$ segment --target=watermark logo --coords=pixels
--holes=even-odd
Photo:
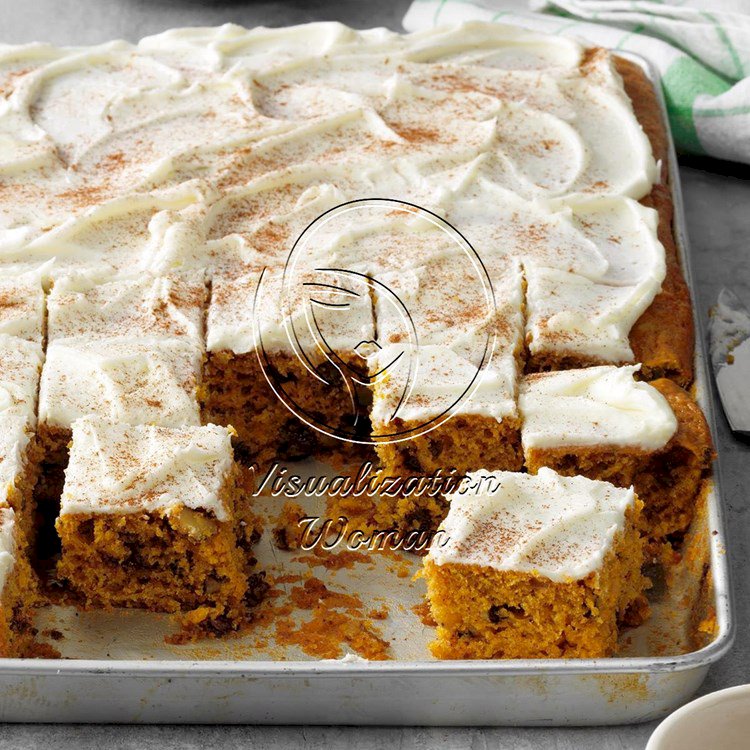
[[[444,470],[438,469],[431,473],[405,476],[390,476],[376,469],[372,462],[364,461],[356,470],[341,474],[304,475],[293,470],[287,465],[275,462],[263,472],[257,463],[249,466],[257,479],[252,497],[266,496],[283,500],[294,500],[302,498],[407,498],[442,497],[447,494],[457,495],[486,493],[493,495],[501,488],[502,480],[494,474],[480,472],[470,475],[462,474],[455,469]]]
[[[413,553],[427,552],[430,548],[445,547],[449,542],[449,538],[445,530],[417,529],[404,531],[393,528],[389,529],[363,529],[351,526],[349,519],[343,515],[335,519],[316,516],[305,516],[297,522],[301,529],[300,549],[310,551],[317,548],[327,551],[338,549],[355,552],[360,551],[394,551],[401,550]]]
[[[283,269],[265,269],[260,277],[253,304],[256,351],[263,374],[278,398],[297,418],[317,431],[343,441],[361,443],[398,442],[426,433],[447,421],[475,391],[492,356],[495,343],[492,325],[471,331],[472,343],[469,356],[463,351],[460,369],[435,361],[437,333],[448,302],[471,299],[477,319],[493,320],[495,299],[487,269],[466,237],[439,215],[417,205],[398,200],[373,198],[347,202],[330,209],[311,222],[295,241]],[[370,432],[365,414],[375,391],[380,403],[378,430]],[[440,395],[435,409],[418,408],[437,391]]]

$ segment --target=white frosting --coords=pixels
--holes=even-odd
[[[634,375],[640,366],[602,366],[582,369],[527,375],[520,384],[519,405],[522,417],[522,442],[525,449],[586,446],[631,446],[647,451],[659,450],[668,442],[677,430],[677,420],[667,401],[657,389],[647,383],[635,380]]]
[[[564,477],[543,467],[536,475],[507,472],[477,472],[468,475],[467,492],[449,494],[450,511],[440,527],[445,532],[436,536],[428,556],[436,565],[457,564],[473,565],[546,577],[556,582],[576,581],[599,570],[618,533],[625,528],[625,511],[634,504],[634,490],[617,488],[608,483],[579,477]]]
[[[18,478],[25,470],[26,451],[30,442],[32,434],[27,417],[11,414],[2,414],[0,418],[2,422],[2,429],[0,429],[0,506],[7,502],[8,495]]]
[[[15,517],[13,509],[0,507],[0,598],[2,595],[7,581],[14,567],[17,553],[17,535]]]
[[[440,345],[460,351],[472,359],[481,355],[490,332],[500,335],[497,348],[513,347],[522,334],[522,276],[518,262],[498,255],[485,256],[481,261],[475,255],[465,253],[455,246],[440,248],[439,236],[425,243],[431,250],[413,264],[378,274],[374,291],[378,338],[380,345],[409,341],[419,345]],[[404,262],[403,252],[394,253],[393,265]]]
[[[391,345],[383,348],[369,358],[371,371],[380,372],[389,365],[383,377],[376,382],[371,415],[374,435],[394,435],[392,422],[396,419],[421,426],[426,424],[426,420],[435,419],[434,427],[443,422],[441,418],[458,414],[472,414],[488,416],[497,420],[518,415],[515,402],[516,384],[516,368],[512,355],[500,355],[483,369],[478,370],[476,364],[448,347],[429,345],[413,348],[402,345]],[[405,440],[412,435],[404,435]]]
[[[180,505],[209,512],[221,521],[229,520],[229,511],[221,494],[234,461],[229,428],[211,425],[173,429],[145,425],[135,426],[116,425],[85,417],[73,423],[70,459],[65,475],[65,483],[61,501],[61,515],[97,513],[133,513],[167,510]]]
[[[369,370],[375,384],[371,417],[375,435],[392,434],[394,419],[423,425],[434,418],[439,425],[443,416],[461,414],[483,415],[499,420],[519,414],[516,408],[518,368],[516,354],[522,345],[523,319],[521,312],[522,279],[518,269],[512,269],[494,282],[495,303],[488,312],[480,287],[473,304],[465,304],[474,285],[452,284],[455,280],[450,272],[438,274],[433,267],[425,272],[428,278],[422,286],[418,282],[409,291],[410,274],[393,277],[393,291],[405,302],[415,330],[384,312],[379,318],[379,337],[385,344],[374,350],[368,359]],[[389,299],[382,295],[378,300],[378,309],[385,309]],[[380,325],[381,321],[388,321],[393,325]]]
[[[44,293],[39,274],[33,273],[27,273],[14,277],[0,272],[0,335],[14,336],[34,342],[38,345],[42,345],[44,314]]]
[[[130,44],[119,41],[88,48],[3,47],[0,59],[0,270],[16,273],[31,268],[54,284],[50,300],[50,353],[42,381],[40,416],[51,424],[65,426],[87,413],[134,423],[193,424],[198,420],[195,394],[202,322],[191,292],[175,303],[176,272],[209,273],[213,283],[206,332],[208,350],[292,352],[312,362],[371,341],[376,372],[398,350],[421,363],[421,380],[399,365],[376,389],[373,418],[385,426],[406,381],[414,381],[399,416],[420,421],[444,410],[482,359],[489,332],[494,344],[494,357],[461,410],[500,418],[516,414],[516,350],[525,334],[531,354],[550,352],[613,363],[632,361],[629,330],[660,290],[665,273],[664,252],[656,237],[656,213],[637,204],[657,180],[657,166],[608,53],[585,54],[579,43],[497,24],[472,23],[405,36],[379,29],[361,32],[327,23],[280,29],[177,29]],[[295,242],[309,224],[339,203],[371,197],[408,201],[447,219],[463,238],[421,215],[385,204],[331,215],[308,244],[295,248],[298,274],[282,289],[281,275]],[[484,271],[466,259],[466,239],[482,260]],[[30,337],[28,325],[10,321],[10,332]],[[264,268],[264,290],[257,304],[254,295]],[[404,331],[404,309],[413,331]]]
[[[580,266],[574,258],[568,265],[544,265],[530,257],[524,264],[527,283],[527,333],[530,338],[529,348],[532,354],[544,351],[572,354],[606,362],[625,362],[634,359],[628,336],[632,326],[649,306],[660,289],[666,270],[663,248],[656,238],[657,214],[633,201],[621,201],[605,198],[571,206],[574,220],[584,237],[594,242],[604,262],[600,270]]]
[[[196,391],[199,382],[202,360],[202,352],[188,341],[164,339],[155,344],[134,339],[93,340],[59,339],[49,345],[40,385],[39,404],[39,421],[68,429],[76,418],[90,415],[131,424],[154,424],[166,426],[196,425],[200,423]]]
[[[320,661],[341,664],[366,664],[371,661],[356,654],[347,651],[344,656],[337,659],[323,659]]]
[[[188,272],[177,275],[110,278],[91,271],[63,276],[55,282],[48,301],[48,350],[40,387],[39,415],[46,424],[68,428],[76,418],[92,415],[129,424],[190,425],[199,423],[197,391],[203,356],[203,315],[207,293],[203,272]]]
[[[650,148],[607,53],[585,56],[579,43],[497,24],[472,23],[405,36],[379,29],[363,32],[327,23],[280,29],[177,29],[137,43],[114,42],[90,48],[6,47],[0,50],[0,86],[7,97],[0,102],[0,267],[15,270],[42,265],[52,280],[81,267],[107,272],[141,269],[163,274],[179,268],[207,268],[221,280],[256,277],[264,266],[281,269],[295,240],[310,221],[337,203],[374,196],[409,200],[447,218],[468,238],[487,265],[509,257],[522,264],[529,281],[529,333],[532,351],[568,349],[592,358],[618,362],[633,359],[627,341],[630,327],[659,290],[663,276],[663,250],[656,240],[654,213],[633,203],[647,193],[658,176]],[[335,231],[331,227],[318,267],[357,269],[374,276],[399,271],[415,290],[429,274],[431,258],[416,250],[377,246],[385,227],[352,222]],[[241,301],[222,296],[208,317],[208,348],[249,352],[256,335]],[[262,339],[283,346],[287,317],[267,315]],[[340,342],[373,324],[365,313],[353,324],[329,323],[341,333]]]
[[[194,272],[183,276],[153,277],[147,275],[134,278],[107,279],[81,273],[63,277],[56,281],[48,299],[48,341],[70,338],[86,338],[90,339],[135,337],[140,341],[147,339],[159,340],[179,338],[193,342],[198,347],[202,346],[203,332],[203,308],[207,292],[202,274]]]
[[[31,435],[27,419],[17,415],[4,415],[0,437],[0,505],[6,502],[9,491],[14,484],[17,478],[23,472],[25,450],[29,443]]]
[[[209,309],[207,347],[209,351],[228,350],[241,354],[254,351],[256,347],[272,352],[297,350],[314,363],[331,351],[354,350],[360,342],[373,340],[374,327],[369,284],[364,280],[349,275],[322,271],[296,275],[290,280],[288,292],[281,292],[285,288],[282,269],[271,268],[262,273],[249,273],[236,277],[215,275],[212,286],[212,303]]]
[[[0,423],[0,507],[7,499],[8,492],[25,469],[26,453],[36,421],[37,394],[43,357],[40,345],[35,342],[12,336],[0,334]]]
[[[23,417],[32,428],[36,420],[37,393],[43,358],[41,347],[36,343],[19,338],[0,334],[0,406],[0,419],[4,420],[11,415]]]

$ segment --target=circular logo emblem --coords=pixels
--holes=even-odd
[[[420,206],[394,199],[371,198],[342,203],[316,217],[297,238],[283,266],[263,268],[253,304],[256,351],[261,368],[274,393],[295,416],[320,433],[348,442],[379,443],[406,440],[432,430],[451,418],[474,393],[492,356],[495,343],[495,300],[488,270],[467,239],[442,217]]]

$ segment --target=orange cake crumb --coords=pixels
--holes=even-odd
[[[274,524],[272,532],[275,545],[282,550],[295,550],[299,548],[303,540],[304,532],[304,527],[299,521],[308,515],[299,504],[288,502],[283,505],[281,511]]]
[[[388,659],[390,645],[375,626],[370,623],[371,615],[364,614],[362,603],[358,596],[332,591],[319,579],[311,578],[303,586],[292,588],[292,600],[298,608],[312,611],[312,618],[298,624],[290,616],[275,619],[275,637],[278,644],[298,646],[308,655],[329,659],[341,658],[344,644],[363,658],[374,660]]]

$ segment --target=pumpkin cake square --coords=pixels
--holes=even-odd
[[[371,498],[362,497],[357,508],[352,507],[352,499],[347,500],[347,512],[374,524],[378,528],[413,530],[434,529],[445,515],[448,506],[444,496],[445,480],[451,481],[485,461],[499,468],[520,469],[523,461],[520,446],[520,419],[514,398],[516,363],[512,354],[501,354],[481,372],[478,385],[465,402],[459,402],[463,391],[476,373],[475,366],[448,347],[422,346],[415,352],[393,345],[378,351],[377,357],[370,357],[371,366],[378,367],[398,360],[382,380],[376,381],[371,415],[375,439],[387,435],[386,441],[376,443],[382,478],[390,483],[394,478],[403,480],[404,491]],[[422,385],[417,384],[411,389],[406,405],[401,399],[406,387],[406,357],[417,358]],[[418,489],[416,482],[433,478],[437,481],[432,486],[441,490]],[[392,418],[397,409],[400,416]]]
[[[230,429],[213,425],[176,428],[115,425],[89,418],[74,421],[70,455],[56,528],[63,546],[57,572],[85,607],[136,607],[153,611],[177,613],[183,639],[221,635],[241,629],[264,589],[263,576],[253,572],[255,562],[250,549],[261,533],[248,505],[249,477],[234,460]]]
[[[33,607],[37,604],[36,582],[26,555],[25,544],[13,508],[3,507],[0,501],[0,658],[21,658],[29,655],[34,642],[35,631],[33,627]]]
[[[630,340],[633,327],[658,295],[667,273],[665,251],[658,238],[658,212],[629,198],[619,197],[584,201],[572,200],[565,202],[572,214],[571,221],[583,240],[593,244],[597,252],[580,252],[568,266],[550,266],[547,259],[529,259],[523,263],[527,281],[527,303],[528,315],[526,335],[529,349],[529,365],[532,370],[559,369],[609,363],[614,364],[633,363],[635,355]]]
[[[563,477],[544,467],[537,475],[505,472],[477,472],[469,475],[461,491],[449,495],[450,509],[423,563],[430,607],[437,626],[437,637],[430,647],[436,658],[461,659],[606,657],[616,652],[620,624],[639,624],[648,612],[643,593],[648,581],[642,576],[643,542],[638,528],[640,504],[632,489],[617,488],[608,483],[579,477]]]
[[[376,298],[378,340],[384,344],[370,355],[369,364],[373,387],[372,432],[383,477],[436,477],[447,479],[482,468],[493,470],[520,470],[523,461],[520,440],[520,415],[517,408],[517,385],[522,367],[523,317],[523,281],[518,264],[510,264],[502,273],[494,266],[492,288],[496,303],[488,307],[479,289],[466,282],[465,258],[451,258],[450,268],[418,267],[390,279],[390,289],[401,296],[419,337],[417,345],[401,342],[401,328],[389,314],[384,300]],[[367,518],[379,528],[434,529],[444,516],[447,508],[442,492],[417,491],[377,498],[371,508],[347,506],[347,512]],[[473,288],[475,298],[472,305],[463,306]]]
[[[484,263],[491,271],[491,288],[486,290],[470,281],[473,275],[465,257],[456,256],[404,271],[387,279],[390,294],[396,294],[408,311],[416,341],[404,340],[403,323],[383,295],[376,295],[377,348],[371,356],[370,370],[373,381],[372,433],[383,469],[396,475],[427,473],[440,469],[464,472],[482,468],[506,470],[520,469],[522,460],[518,433],[520,424],[516,403],[523,344],[523,279],[519,263],[506,263],[501,271],[497,264]],[[485,293],[494,294],[494,302],[484,297]]]
[[[374,338],[374,323],[368,287],[356,289],[331,272],[303,273],[289,292],[284,291],[281,268],[247,270],[239,275],[217,275],[213,280],[207,322],[207,357],[202,395],[203,420],[233,426],[246,454],[261,465],[275,459],[298,459],[330,449],[343,450],[347,447],[336,435],[355,438],[370,431],[360,387],[368,366],[360,345]]]
[[[640,366],[600,366],[581,369],[527,375],[521,382],[519,404],[523,421],[521,432],[526,468],[534,474],[544,465],[564,475],[581,475],[611,482],[620,487],[633,486],[644,504],[643,529],[650,537],[657,539],[685,531],[693,517],[697,500],[709,471],[714,454],[710,432],[704,416],[690,395],[671,380],[661,379],[646,383],[634,379]]]

